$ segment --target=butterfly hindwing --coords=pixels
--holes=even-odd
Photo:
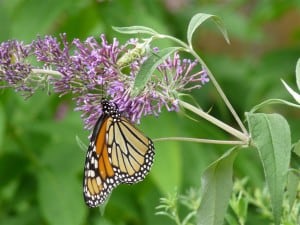
[[[132,184],[140,181],[144,179],[147,174],[150,170],[153,162],[154,152],[154,147],[152,142],[149,138],[145,136],[138,130],[128,122],[125,118],[121,117],[120,121],[114,122],[117,124],[112,124],[108,131],[108,137],[107,144],[109,147],[109,152],[112,164],[117,175],[120,179],[122,183],[127,183]]]

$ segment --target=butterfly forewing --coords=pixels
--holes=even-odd
[[[106,125],[108,121],[108,117],[102,116],[97,122],[95,127],[87,153],[84,171],[84,198],[87,205],[91,207],[95,207],[98,205],[103,203],[109,194],[112,190],[120,181],[116,180],[108,179],[114,177],[114,173],[113,168],[109,161],[108,152],[105,140],[101,135],[105,137],[106,133]]]
[[[143,180],[150,170],[153,162],[154,152],[154,146],[152,141],[136,128],[126,119],[120,115],[117,106],[103,99],[102,106],[103,114],[96,123],[91,139],[86,158],[84,177],[84,196],[86,204],[91,207],[95,207],[104,202],[115,186],[121,183],[125,183],[132,184]]]

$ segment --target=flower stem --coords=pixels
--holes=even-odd
[[[204,66],[207,73],[210,79],[214,85],[219,94],[223,100],[227,107],[238,124],[242,130],[245,135],[249,135],[248,134],[247,130],[239,117],[231,104],[223,91],[217,81],[214,77],[213,75],[204,62],[197,54],[193,52],[192,54],[198,59],[202,66]]]
[[[159,35],[159,38],[167,38],[171,40],[172,40],[185,48],[185,50],[194,56],[204,68],[206,71],[209,77],[216,89],[234,118],[242,130],[244,134],[244,135],[248,136],[248,134],[247,130],[239,117],[234,109],[223,91],[217,81],[214,77],[212,73],[209,69],[205,63],[193,49],[193,48],[188,45],[184,42],[174,37],[167,35]]]
[[[32,72],[35,74],[46,74],[54,76],[58,76],[56,77],[61,78],[63,75],[59,72],[54,70],[42,69],[32,69]]]
[[[179,104],[183,107],[191,111],[210,122],[224,130],[234,136],[241,140],[243,144],[248,144],[249,142],[249,138],[248,134],[243,133],[228,125],[219,120],[200,109],[188,103],[181,100],[179,100]]]
[[[164,138],[159,138],[153,139],[154,142],[161,141],[180,141],[193,142],[202,143],[215,144],[238,145],[242,145],[246,144],[242,141],[231,141],[221,140],[203,139],[197,138],[179,137],[162,137]]]

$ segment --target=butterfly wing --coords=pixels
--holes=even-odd
[[[91,207],[95,207],[98,205],[103,203],[109,194],[116,185],[121,182],[117,179],[114,179],[114,172],[110,163],[108,156],[108,152],[106,142],[106,128],[109,121],[109,117],[105,114],[100,117],[95,126],[87,152],[84,173],[83,191],[86,204]]]
[[[92,135],[90,144],[87,153],[84,172],[84,198],[87,205],[91,207],[95,207],[104,202],[113,189],[115,187],[121,183],[125,183],[132,184],[143,180],[149,171],[153,162],[154,152],[154,147],[151,139],[145,136],[129,122],[125,118],[121,117],[117,120],[114,120],[110,115],[103,114],[97,122]]]
[[[153,143],[150,138],[146,137],[143,133],[133,126],[128,120],[123,117],[118,122],[112,123],[108,129],[107,138],[108,153],[112,163],[114,171],[119,178],[121,183],[125,183],[132,184],[143,180],[150,170],[153,162],[154,152],[154,147]]]

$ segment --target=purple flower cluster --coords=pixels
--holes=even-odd
[[[76,109],[81,111],[85,122],[86,128],[91,129],[102,112],[100,105],[102,98],[108,98],[116,104],[121,112],[133,122],[138,122],[142,116],[151,114],[158,115],[164,106],[169,110],[178,110],[178,97],[180,93],[200,87],[209,81],[204,69],[194,73],[197,62],[184,59],[180,60],[178,52],[164,61],[157,69],[142,91],[137,96],[131,97],[135,78],[141,66],[151,52],[140,48],[146,45],[133,38],[122,46],[115,38],[110,44],[102,34],[100,43],[93,36],[82,42],[76,38],[70,45],[65,35],[60,35],[61,42],[51,36],[39,38],[28,45],[15,41],[3,42],[0,47],[0,86],[5,87],[11,87],[26,94],[32,94],[37,87],[41,87],[41,83],[50,85],[57,94],[62,95],[70,93],[74,96],[77,105]],[[30,63],[28,56],[35,57],[36,61],[43,64],[43,68],[38,68]]]
[[[31,72],[32,67],[30,64],[25,62],[25,58],[29,57],[31,50],[31,45],[25,45],[21,42],[15,40],[1,43],[0,48],[0,88],[13,87],[17,91],[22,91],[32,93],[33,89],[29,86],[25,85],[26,80]]]

